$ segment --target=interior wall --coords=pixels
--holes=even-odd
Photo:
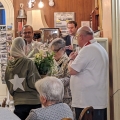
[[[9,0],[12,2],[13,4],[13,0]]]
[[[111,0],[112,4],[112,49],[113,47],[112,51],[113,67],[113,91],[114,93],[112,97],[114,99],[113,103],[114,101],[114,119],[112,120],[119,120],[120,118],[120,0]]]
[[[110,116],[110,120],[114,120],[114,110],[113,101],[113,97],[111,97],[113,94],[113,73],[112,68],[113,70],[112,65],[112,28],[111,13],[111,0],[102,0],[102,4],[103,14],[102,19],[103,17],[102,21],[103,35],[103,37],[107,37],[109,41],[109,102],[110,106],[109,110],[110,108],[109,114],[110,114],[109,118]]]
[[[94,4],[95,4],[94,0],[54,0],[55,4],[53,7],[50,7],[48,4],[49,0],[45,0],[43,1],[44,3],[44,8],[40,9],[44,11],[45,18],[47,23],[49,27],[54,27],[54,12],[75,12],[75,20],[77,21],[78,25],[79,28],[81,25],[81,21],[89,21],[90,19],[90,14],[93,8],[94,8]],[[38,6],[38,4],[40,0],[36,0],[36,2],[34,8],[31,8],[33,9],[27,7],[28,0],[13,0],[14,9],[15,15],[15,31],[17,31],[17,22],[18,20],[16,19],[18,15],[18,12],[20,8],[19,6],[21,2],[22,4],[23,2],[24,6],[25,11],[35,9],[39,9]]]
[[[11,2],[11,0],[0,0],[0,1],[3,5],[5,9],[6,15],[6,25],[13,25],[13,29],[14,27],[14,13],[13,6]],[[0,73],[0,102],[2,102],[4,98],[6,98],[8,94],[8,90],[7,89],[6,84],[2,84],[1,76],[1,72]],[[14,29],[13,30],[14,32]],[[1,68],[1,65],[0,67]],[[1,71],[1,69],[0,70]]]

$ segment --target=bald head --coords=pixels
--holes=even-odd
[[[82,26],[84,27],[80,27],[77,31],[78,39],[77,37],[78,41],[78,45],[81,47],[83,47],[86,43],[94,38],[94,32],[93,31],[90,27],[86,26]]]
[[[93,36],[94,34],[93,30],[89,27],[87,26],[82,26],[84,27],[80,27],[77,31],[78,34],[82,33],[80,34],[87,36],[85,35],[89,35]]]

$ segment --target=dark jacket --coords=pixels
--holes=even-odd
[[[66,44],[66,46],[72,45],[71,44],[71,40],[70,35],[68,35],[62,38],[65,40]],[[69,56],[72,51],[73,50],[66,49],[66,54]]]

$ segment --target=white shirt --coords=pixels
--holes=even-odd
[[[71,45],[73,45],[73,40],[74,36],[70,36],[71,41]]]
[[[41,45],[43,44],[40,42],[39,42],[32,40],[33,41],[29,44],[27,44],[27,55],[31,53],[30,52],[34,49],[38,49],[39,50]]]
[[[71,67],[78,72],[80,72],[76,75],[71,75],[70,84],[71,91],[72,95],[72,105],[73,107],[84,108],[89,106],[93,106],[94,109],[102,109],[107,107],[107,88],[108,62],[108,57],[107,53],[103,47],[98,43],[94,40],[91,40],[92,43],[88,45],[83,47],[79,52],[78,55],[73,62],[72,61]]]
[[[72,44],[73,50],[74,50],[78,52],[77,49],[79,49],[77,41],[75,38],[75,36],[70,36],[71,42],[71,46]]]
[[[27,56],[33,49],[34,39],[33,41],[32,39],[32,42],[28,44],[27,45]]]

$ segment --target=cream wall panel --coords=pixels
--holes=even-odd
[[[13,32],[14,30],[14,15],[13,2],[12,4],[13,0],[0,0],[0,1],[3,5],[5,9],[6,13],[6,25],[12,25],[13,27]],[[8,92],[7,89],[6,84],[2,84],[1,77],[0,79],[0,102],[2,102],[4,98],[8,96]]]
[[[1,103],[6,96],[7,98],[7,91],[6,84],[2,84],[1,79],[0,82],[0,101]]]
[[[112,43],[112,49],[113,47],[112,51],[113,67],[113,89],[114,93],[115,93],[113,97],[114,99],[114,120],[119,120],[120,118],[120,89],[119,91],[120,87],[120,35],[119,37],[120,29],[120,0],[112,0],[112,30],[113,32],[112,36],[113,34]]]
[[[13,0],[9,0],[12,2],[13,4]]]
[[[108,39],[109,53],[108,51],[109,55],[109,59],[110,61],[109,62],[110,66],[109,67],[110,71],[112,71],[111,68],[112,70],[111,66],[112,64],[111,58],[112,60],[111,46],[110,46],[112,39],[112,33],[111,26],[112,28],[111,24],[112,20],[111,22],[111,0],[101,0],[103,1],[99,0],[99,2],[101,5],[102,12],[101,13],[100,22],[102,22],[102,26],[101,27],[103,30],[103,37],[107,37]],[[112,79],[113,78],[109,78],[112,76],[109,76],[108,87],[108,100],[107,115],[107,120],[113,120],[111,119],[113,118],[110,119],[110,114],[112,116],[110,110],[111,112],[110,105],[110,95],[113,93],[110,93],[111,89],[110,91],[111,87],[110,89],[111,85],[110,86]],[[113,74],[111,72],[108,73]]]

